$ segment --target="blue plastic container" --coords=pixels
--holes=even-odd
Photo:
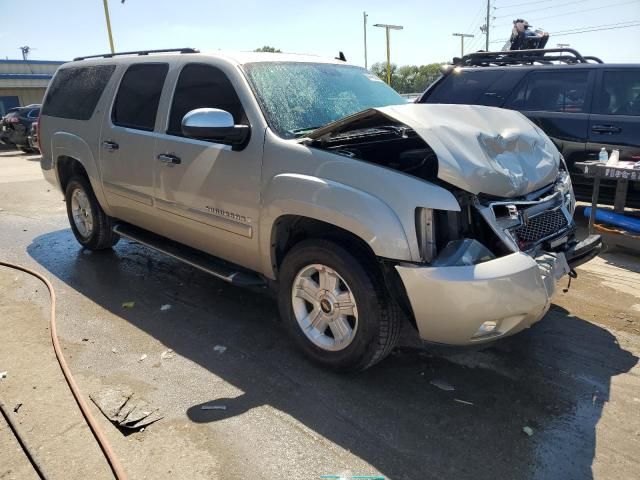
[[[628,231],[636,233],[640,233],[640,219],[623,215],[616,213],[609,209],[605,209],[597,208],[595,216],[596,220],[608,224],[616,226]],[[584,209],[584,216],[589,218],[591,213],[591,208],[589,207]]]

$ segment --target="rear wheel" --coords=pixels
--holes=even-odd
[[[103,211],[94,194],[89,182],[85,177],[75,176],[70,179],[67,185],[65,196],[68,217],[74,235],[79,243],[90,250],[98,250],[110,248],[118,242],[119,236],[113,232],[112,219]]]
[[[387,293],[383,280],[375,265],[367,261],[364,256],[355,256],[335,243],[324,240],[309,240],[300,243],[289,252],[283,261],[280,272],[279,304],[281,315],[294,338],[309,357],[326,367],[341,371],[363,370],[383,359],[395,346],[399,334],[401,317],[397,306]]]

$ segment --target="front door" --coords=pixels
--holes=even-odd
[[[139,63],[129,66],[123,76],[111,111],[105,119],[100,141],[102,178],[104,191],[112,213],[115,217],[148,228],[153,215],[154,159],[155,136],[154,131],[159,102],[168,68],[167,63]]]
[[[231,112],[236,124],[249,124],[245,111],[229,78],[220,68],[209,64],[187,63],[179,74],[171,103],[166,130],[158,136],[155,149],[156,189],[155,203],[164,225],[163,235],[175,240],[250,268],[259,268],[257,253],[257,225],[260,194],[260,178],[264,133],[253,130],[248,144],[243,149],[235,149],[228,145],[184,137],[181,130],[182,119],[186,113],[197,108],[216,108]]]

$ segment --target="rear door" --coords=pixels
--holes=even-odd
[[[154,174],[154,150],[156,137],[154,131],[159,102],[168,68],[167,63],[137,63],[129,66],[122,77],[111,111],[105,119],[100,139],[102,177],[103,187],[111,210],[116,217],[147,228],[153,214]]]
[[[590,121],[588,150],[594,159],[602,147],[610,151],[617,148],[620,152],[620,159],[640,161],[640,68],[630,69],[624,68],[599,70],[598,86],[596,98]]]

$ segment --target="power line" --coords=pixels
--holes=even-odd
[[[532,17],[533,21],[532,24],[537,24],[539,20],[543,20],[553,18],[570,15],[576,15],[588,12],[602,9],[615,7],[622,6],[630,4],[637,4],[638,0],[625,1],[625,2],[610,4],[602,6],[585,9],[577,10],[572,10],[572,11],[559,14],[550,15],[542,17]],[[494,28],[497,28],[505,26],[511,26],[513,23],[504,23],[502,24],[494,25]]]
[[[597,25],[585,27],[579,27],[556,32],[550,32],[550,36],[570,35],[574,34],[583,33],[587,33],[593,31],[598,31],[632,27],[636,26],[640,26],[640,20],[636,19],[633,20],[609,24]],[[505,42],[509,39],[494,40],[490,43],[498,43]]]
[[[512,17],[516,15],[520,16],[527,13],[537,12],[541,10],[555,9],[555,8],[582,3],[590,0],[573,0],[575,1],[568,2],[561,4],[556,4],[552,6],[539,8],[539,9],[507,14],[494,17],[497,19],[503,18]]]
[[[555,0],[537,0],[539,1],[527,2],[519,3],[515,4],[511,4],[494,7],[495,10],[504,8],[515,7],[525,5],[530,5],[542,3],[547,3]]]
[[[535,21],[542,20],[561,16],[565,16],[569,14],[574,15],[581,14],[587,12],[608,8],[614,7],[621,6],[634,3],[638,5],[638,0],[630,0],[632,1],[621,2],[623,3],[612,4],[596,7],[574,11],[542,17],[533,17]]]
[[[619,29],[625,28],[636,27],[640,26],[640,22],[637,23],[616,27],[599,28],[588,30],[578,31],[574,32],[554,34],[557,37],[561,36],[565,36],[577,34],[594,32],[606,30]]]

